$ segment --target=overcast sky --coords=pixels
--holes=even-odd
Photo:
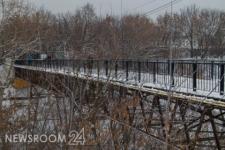
[[[36,4],[37,6],[45,8],[50,10],[55,13],[75,12],[75,10],[79,8],[88,3],[93,4],[97,14],[100,15],[112,14],[115,15],[121,15],[121,0],[27,0]],[[171,1],[172,0],[122,0],[122,14],[133,13],[145,13]],[[216,9],[225,10],[225,0],[182,0],[182,1],[174,5],[174,11],[179,11],[180,9],[190,5],[195,4],[201,8],[209,8]],[[159,12],[150,15],[150,17],[154,18],[160,14],[164,13],[164,12],[169,10],[169,8],[165,9],[164,9]]]

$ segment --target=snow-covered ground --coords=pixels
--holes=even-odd
[[[126,77],[126,73],[125,70],[118,70],[117,74],[117,78],[115,75],[115,71],[113,70],[109,70],[108,75],[107,77],[104,69],[103,69],[98,72],[95,68],[91,71],[86,70],[86,71],[82,68],[78,71],[74,72],[74,70],[73,69],[69,67],[65,67],[61,69],[57,68],[48,68],[36,67],[16,65],[15,67],[31,69],[32,70],[39,70],[54,73],[64,74],[72,76],[85,77],[93,78],[99,80],[111,81],[116,82],[122,83],[128,85],[136,86],[146,88],[152,88],[167,91],[170,89],[170,77],[169,75],[161,75],[157,74],[155,84],[153,81],[153,75],[148,73],[141,73],[141,79],[139,83],[138,76],[138,72],[129,72],[128,79],[127,81]],[[197,79],[197,91],[193,91],[193,83],[192,78],[187,77],[175,76],[174,79],[174,85],[171,89],[173,92],[182,93],[209,98],[213,98],[223,100],[225,100],[225,95],[220,95],[219,86],[220,84],[219,79],[209,80]]]

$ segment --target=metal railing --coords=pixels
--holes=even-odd
[[[170,60],[165,61],[135,60],[16,60],[14,64],[19,65],[30,66],[55,69],[74,72],[84,73],[97,76],[99,78],[103,76],[107,77],[111,76],[116,80],[124,80],[128,82],[133,82],[145,84],[149,85],[154,84],[161,86],[167,87],[172,84],[172,87],[181,90],[190,89],[195,92],[198,91],[202,91],[219,93],[220,95],[224,95],[224,71],[225,61],[210,61]],[[170,75],[170,69],[172,70]]]

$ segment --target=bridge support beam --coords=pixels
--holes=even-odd
[[[165,106],[165,105],[169,97],[159,93],[153,93],[130,88],[119,85],[110,84],[99,81],[86,79],[64,75],[50,73],[39,71],[35,71],[16,68],[16,75],[40,86],[49,88],[49,85],[52,84],[51,91],[55,91],[56,94],[60,93],[67,93],[64,97],[71,97],[71,95],[75,95],[74,97],[85,95],[82,100],[71,99],[80,105],[90,106],[89,107],[92,116],[97,115],[103,115],[107,121],[110,121],[110,128],[120,133],[124,141],[131,142],[131,132],[143,134],[141,138],[147,145],[153,142],[157,143],[157,148],[161,147],[165,148],[165,145],[171,149],[202,149],[209,146],[213,149],[221,149],[225,148],[225,144],[224,140],[225,136],[224,126],[225,122],[224,115],[225,117],[225,107],[221,112],[219,108],[213,108],[209,105],[200,102],[198,103],[186,98],[181,99],[181,98],[172,97],[169,108],[169,116]],[[113,137],[115,142],[120,143],[120,139]],[[138,140],[134,140],[134,145],[138,143]],[[86,97],[88,100],[84,101]]]

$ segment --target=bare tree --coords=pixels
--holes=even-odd
[[[191,7],[189,7],[186,9],[181,11],[180,22],[180,23],[183,28],[182,30],[184,35],[188,40],[190,45],[190,56],[193,57],[194,57],[194,48],[195,42],[197,39],[197,30],[199,22],[198,21],[199,14],[199,10],[195,5]]]
[[[198,34],[198,41],[201,52],[201,57],[204,58],[207,54],[209,49],[213,49],[214,47],[215,37],[220,27],[220,14],[218,11],[204,10],[200,13],[199,17]]]

